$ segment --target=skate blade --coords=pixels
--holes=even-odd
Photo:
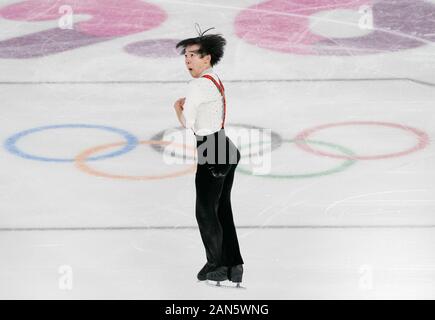
[[[242,283],[237,283],[231,282],[227,280],[223,281],[219,281],[207,280],[206,279],[205,284],[212,287],[228,289],[248,289],[240,284]]]

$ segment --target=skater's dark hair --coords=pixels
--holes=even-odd
[[[209,54],[210,54],[211,58],[211,66],[215,65],[220,61],[223,56],[224,52],[224,46],[226,45],[226,41],[221,34],[215,34],[203,35],[208,31],[215,28],[210,28],[203,32],[202,33],[197,23],[196,25],[199,36],[197,37],[185,39],[176,44],[176,48],[182,47],[183,48],[180,54],[185,54],[186,47],[192,45],[198,44],[200,47],[197,52],[200,54],[201,58]]]

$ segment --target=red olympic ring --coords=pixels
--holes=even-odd
[[[429,143],[429,138],[427,133],[418,129],[400,124],[386,122],[370,121],[350,121],[346,122],[332,123],[318,126],[304,130],[295,136],[294,140],[302,140],[295,143],[298,147],[308,152],[318,155],[341,159],[373,160],[391,158],[397,157],[409,154],[425,148]],[[315,132],[332,127],[345,126],[348,125],[369,125],[384,126],[403,130],[417,136],[418,142],[415,146],[400,152],[385,154],[370,156],[357,156],[359,155],[351,156],[339,155],[317,150],[311,148],[309,144],[303,142],[311,135]]]

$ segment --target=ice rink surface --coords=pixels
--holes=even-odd
[[[0,1],[0,140],[0,299],[312,299],[435,299],[435,151],[432,140],[435,134],[435,1],[382,0],[204,1],[62,1]],[[238,166],[232,193],[232,204],[245,266],[244,289],[215,288],[196,281],[196,274],[205,262],[205,254],[195,219],[195,165],[165,163],[160,142],[175,134],[183,134],[193,147],[193,133],[180,128],[172,104],[185,94],[190,76],[174,47],[179,40],[196,36],[194,24],[224,35],[228,42],[223,60],[214,68],[226,87],[227,106],[226,130],[235,143],[239,128],[272,131],[271,169],[267,175],[255,175],[247,163]]]

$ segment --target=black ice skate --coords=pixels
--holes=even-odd
[[[200,281],[204,281],[207,280],[207,273],[211,271],[216,268],[216,266],[207,262],[200,271],[199,271],[197,275],[197,279]]]
[[[218,267],[212,271],[208,272],[206,275],[207,280],[213,281],[216,282],[216,286],[220,286],[220,282],[223,281],[228,280],[228,267],[224,266],[220,266],[222,267]]]
[[[241,265],[232,266],[228,271],[228,278],[231,282],[236,283],[237,287],[240,287],[240,283],[242,282],[243,270],[243,265],[239,264]]]

